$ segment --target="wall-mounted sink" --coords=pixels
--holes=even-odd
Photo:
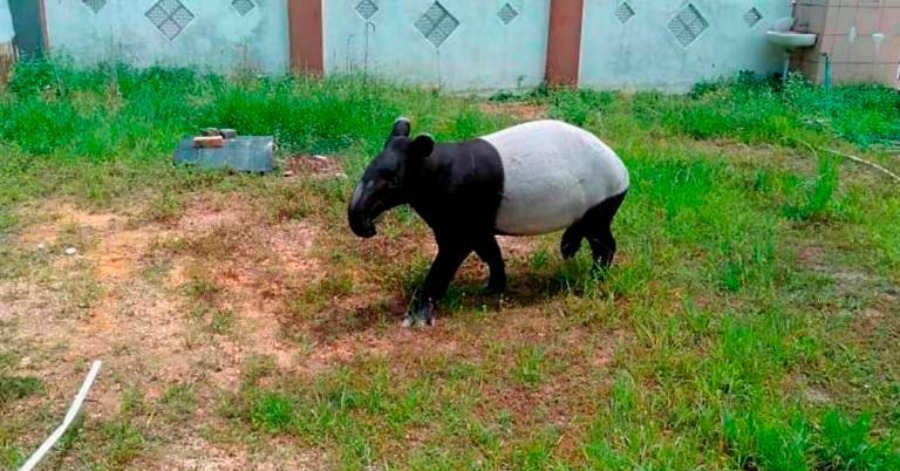
[[[795,18],[791,17],[788,17],[777,20],[773,25],[771,29],[766,32],[767,39],[770,43],[779,47],[783,50],[785,58],[782,78],[787,81],[790,67],[790,58],[793,51],[799,48],[810,47],[816,44],[817,35],[812,33],[804,33],[791,30],[795,23]]]
[[[791,17],[786,17],[780,19],[774,23],[771,29],[766,32],[768,41],[773,44],[782,47],[786,52],[790,52],[795,49],[805,47],[810,47],[814,45],[817,38],[816,34],[797,32],[791,30],[795,23],[795,18]]]
[[[768,41],[773,44],[788,50],[792,50],[797,48],[810,47],[814,45],[818,36],[813,33],[803,33],[791,31],[779,31],[771,30],[766,32]]]

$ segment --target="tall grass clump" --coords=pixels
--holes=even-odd
[[[245,75],[229,77],[202,74],[193,70],[159,68],[135,69],[117,63],[86,70],[74,69],[64,63],[38,61],[18,63],[6,94],[0,95],[1,139],[19,145],[27,154],[59,157],[68,153],[75,158],[84,158],[91,141],[102,136],[103,142],[97,143],[104,155],[88,157],[101,160],[124,154],[139,155],[167,152],[173,147],[173,139],[207,126],[233,127],[243,134],[275,134],[281,146],[292,151],[333,152],[362,144],[369,150],[382,143],[392,121],[402,114],[417,118],[417,127],[445,138],[456,138],[491,125],[490,120],[467,100],[455,99],[421,89],[393,85],[362,76],[339,76],[322,79],[294,76],[268,78]],[[139,152],[130,152],[134,145],[145,144]]]
[[[180,139],[205,127],[233,127],[242,135],[274,135],[280,154],[339,154],[347,174],[355,177],[370,156],[380,151],[393,120],[404,114],[414,120],[416,132],[430,132],[440,139],[458,139],[499,127],[505,119],[485,115],[473,100],[450,97],[423,89],[399,86],[362,76],[338,76],[321,79],[298,76],[262,77],[246,75],[225,76],[204,74],[192,69],[153,67],[139,70],[122,64],[106,64],[90,69],[75,68],[63,61],[18,62],[6,91],[0,91],[0,144],[11,157],[0,162],[0,197],[9,200],[40,192],[77,193],[98,201],[149,187],[165,186],[175,180],[185,183],[184,176],[171,168],[171,154]],[[195,176],[187,179],[202,184]]]
[[[818,158],[818,165],[816,177],[805,185],[804,200],[800,205],[786,206],[783,211],[787,217],[792,219],[821,221],[827,219],[833,210],[835,199],[835,194],[837,190],[839,181],[839,158],[822,154]]]
[[[596,92],[588,90],[577,90],[563,89],[551,95],[551,100],[549,114],[551,118],[559,119],[583,127],[596,120],[617,100],[617,94],[610,92]]]
[[[872,418],[865,414],[854,419],[837,410],[828,410],[821,421],[820,432],[821,437],[815,450],[819,468],[824,469],[847,470],[863,470],[876,471],[894,469],[900,469],[900,451],[891,442],[891,436],[880,442],[873,442],[870,438],[872,431]]]
[[[900,137],[900,93],[882,85],[857,85],[829,88],[814,86],[797,75],[791,75],[785,83],[743,72],[737,79],[698,84],[685,98],[650,92],[637,93],[634,97],[635,115],[648,127],[661,126],[671,132],[699,139],[734,138],[750,143],[772,142],[791,145],[791,138],[820,140],[824,137],[844,139],[863,147],[883,143],[895,143]]]

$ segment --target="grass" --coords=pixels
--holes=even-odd
[[[195,412],[196,406],[196,400],[194,388],[190,385],[186,384],[174,384],[167,387],[160,399],[160,403],[168,414],[174,418],[184,418],[189,417]]]
[[[900,330],[900,196],[889,179],[819,150],[836,147],[897,170],[896,151],[900,128],[900,95],[894,90],[866,85],[820,89],[792,76],[786,84],[743,75],[731,81],[698,85],[688,96],[541,89],[522,96],[498,96],[488,101],[349,77],[320,79],[204,76],[190,70],[133,70],[117,64],[81,71],[57,62],[20,63],[0,103],[0,288],[28,282],[55,283],[53,259],[18,247],[16,237],[31,225],[27,212],[41,201],[69,201],[92,210],[132,214],[135,227],[174,230],[198,197],[221,196],[225,212],[238,202],[251,219],[238,228],[218,226],[202,234],[180,233],[151,246],[141,259],[160,296],[184,306],[184,323],[199,322],[208,335],[194,337],[178,356],[208,347],[187,376],[152,388],[140,372],[121,369],[136,385],[119,393],[121,404],[109,418],[88,417],[69,441],[63,469],[141,469],[178,447],[185,435],[249,453],[278,441],[313,453],[331,469],[580,469],[887,470],[900,468],[900,359],[896,345]],[[591,277],[586,249],[570,262],[559,260],[557,235],[539,237],[507,260],[511,291],[502,302],[479,294],[486,274],[477,264],[466,264],[448,296],[435,331],[405,335],[394,324],[431,260],[427,228],[405,209],[385,217],[377,241],[361,242],[346,231],[346,199],[369,158],[380,150],[391,122],[400,114],[413,118],[414,129],[450,141],[489,132],[521,119],[512,113],[490,111],[490,103],[544,108],[547,115],[583,126],[601,136],[625,159],[633,186],[614,227],[621,250],[605,280]],[[177,138],[209,125],[277,136],[280,157],[317,152],[336,157],[350,178],[321,181],[206,172],[170,166],[170,153]],[[15,469],[44,428],[54,416],[25,406],[48,401],[52,390],[39,373],[20,371],[17,359],[0,362],[0,429],[0,463]],[[265,246],[263,235],[315,227],[314,269],[299,276],[271,261],[301,251],[297,245]],[[237,383],[226,387],[209,379],[224,374],[217,352],[252,348],[276,342],[298,361],[291,369],[273,356],[242,356]],[[78,278],[56,283],[81,309],[54,315],[78,319],[112,291]],[[59,242],[78,244],[88,255],[104,236],[76,226],[61,229]],[[0,356],[26,346],[11,323],[0,325]],[[282,338],[257,340],[267,316],[279,319]],[[169,287],[168,278],[178,264],[187,262],[181,282]],[[335,350],[341,361],[315,362]]]
[[[42,383],[38,378],[32,377],[4,376],[0,376],[0,406],[29,396],[34,394],[40,391],[42,387]]]

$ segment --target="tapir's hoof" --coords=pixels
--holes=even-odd
[[[568,260],[574,257],[577,253],[580,248],[580,244],[572,243],[568,243],[564,242],[561,246],[561,253],[564,260]]]
[[[564,260],[568,260],[574,257],[581,247],[582,241],[582,237],[578,230],[573,228],[571,228],[565,232],[560,243],[560,250]]]
[[[402,322],[401,325],[402,328],[423,327],[433,327],[435,323],[435,320],[433,316],[425,317],[421,317],[417,316],[407,315]]]

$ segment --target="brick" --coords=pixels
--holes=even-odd
[[[198,136],[193,139],[194,146],[200,148],[220,148],[224,146],[224,140],[221,135],[216,136]]]

